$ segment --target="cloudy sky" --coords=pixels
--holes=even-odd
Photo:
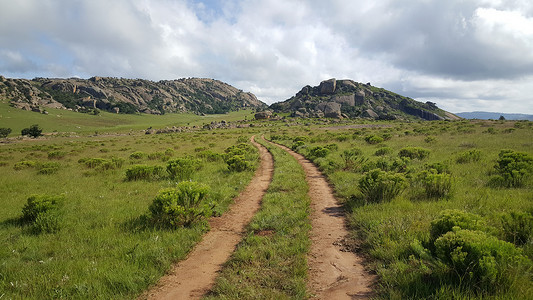
[[[17,78],[108,76],[157,80],[187,77],[204,77],[218,79],[255,94],[262,100],[269,103],[286,100],[306,85],[316,85],[328,78],[351,79],[385,88],[421,101],[434,101],[440,107],[453,112],[481,110],[486,111],[533,114],[533,1],[529,0],[280,0],[13,0],[0,0],[0,75]]]

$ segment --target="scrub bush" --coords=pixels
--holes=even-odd
[[[516,245],[525,245],[530,241],[533,234],[533,217],[530,213],[522,212],[511,212],[501,216],[501,220],[503,236],[505,240],[512,243]]]
[[[163,167],[159,166],[136,165],[127,169],[125,173],[127,181],[144,180],[157,180],[164,177],[164,171]]]
[[[382,156],[390,154],[393,152],[393,149],[389,147],[381,147],[373,154],[376,156]]]
[[[310,159],[314,159],[318,158],[325,157],[330,153],[330,150],[327,148],[319,146],[316,146],[309,149],[309,153],[308,155]]]
[[[183,226],[189,226],[206,218],[211,216],[213,206],[206,202],[209,190],[206,185],[195,182],[185,181],[178,183],[177,188],[164,189],[157,194],[149,208],[151,215],[151,220],[155,225],[167,228],[177,228]]]
[[[451,193],[452,187],[452,175],[445,173],[440,173],[435,169],[429,169],[421,172],[418,176],[418,182],[421,184],[425,191],[425,196],[429,198],[441,198],[447,196]]]
[[[233,172],[240,172],[251,169],[253,168],[252,164],[246,160],[244,155],[233,155],[233,156],[227,159],[226,162],[228,166],[228,169]]]
[[[169,174],[171,178],[179,180],[186,180],[191,179],[194,173],[202,167],[202,163],[200,159],[191,158],[187,157],[182,157],[184,158],[179,158],[168,161],[166,170]]]
[[[407,157],[411,159],[417,159],[421,160],[429,156],[430,152],[428,149],[426,149],[418,147],[407,147],[400,150],[398,155],[401,157]]]
[[[358,148],[351,148],[353,149],[348,149],[343,151],[340,155],[341,157],[344,162],[345,169],[354,169],[357,161],[358,159],[362,154],[362,150]]]
[[[500,186],[512,188],[520,187],[524,186],[527,180],[533,172],[533,157],[526,153],[518,152],[511,150],[501,150],[497,163],[494,168],[497,175],[493,176],[489,181],[489,185],[496,187]]]
[[[373,134],[372,135],[368,135],[364,138],[367,143],[370,144],[378,144],[384,142],[384,138],[381,137]]]
[[[61,216],[59,210],[64,201],[63,196],[39,195],[33,195],[28,198],[22,210],[22,214],[21,221],[24,223],[29,223],[33,232],[38,233],[53,233],[58,231],[61,226]]]
[[[406,180],[403,175],[391,172],[386,172],[379,169],[374,169],[365,174],[359,181],[359,186],[364,198],[368,202],[379,202],[390,201],[402,192],[406,187]]]
[[[481,151],[476,149],[472,149],[461,153],[457,156],[456,161],[457,163],[462,164],[468,163],[475,162],[479,161],[481,158]]]
[[[431,222],[430,227],[430,238],[433,243],[436,239],[450,231],[461,229],[476,230],[486,230],[486,225],[482,218],[478,215],[459,210],[451,210],[450,209],[441,211],[440,216],[436,219]]]

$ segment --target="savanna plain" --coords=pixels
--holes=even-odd
[[[6,103],[0,103],[1,126],[14,129],[0,147],[0,299],[133,299],[157,283],[173,264],[185,258],[209,227],[207,220],[222,215],[250,181],[259,163],[258,150],[249,142],[251,136],[268,147],[275,160],[273,180],[262,202],[262,207],[248,226],[242,240],[221,272],[213,288],[205,297],[209,299],[307,299],[313,296],[307,289],[307,254],[309,250],[310,211],[307,183],[302,169],[291,156],[260,137],[285,145],[314,162],[328,179],[344,209],[350,236],[349,250],[365,258],[365,269],[376,276],[372,297],[379,299],[533,299],[533,121],[475,120],[407,122],[391,121],[305,119],[253,120],[253,112],[245,110],[224,115],[201,116],[182,114],[168,114],[161,116],[100,114],[95,116],[52,110],[46,115],[12,110]],[[18,137],[20,129],[38,123],[47,135],[35,139]],[[145,134],[142,128],[182,127],[180,132]],[[241,125],[236,128],[204,129],[203,124],[222,121]]]

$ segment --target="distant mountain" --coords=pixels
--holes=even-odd
[[[11,79],[0,76],[0,99],[8,99],[14,107],[28,110],[41,111],[46,108],[60,108],[73,110],[81,112],[96,113],[101,110],[119,113],[134,113],[163,114],[169,112],[187,112],[211,114],[228,112],[246,108],[264,109],[268,106],[264,103],[258,100],[254,94],[245,92],[218,80],[194,78],[171,80],[164,80],[156,82],[142,79],[129,79],[105,77],[93,77],[89,79],[71,78],[67,79],[37,78],[32,80],[22,79]]]
[[[460,118],[437,107],[435,103],[429,102],[423,103],[378,87],[373,87],[370,83],[364,84],[349,80],[342,80],[330,79],[321,82],[319,86],[312,87],[308,85],[304,87],[297,94],[286,101],[272,104],[270,108],[276,112],[289,112],[294,117],[320,117],[343,118],[369,118],[373,119],[438,120],[451,120]]]
[[[457,113],[456,115],[466,119],[482,119],[486,120],[491,119],[497,120],[498,119],[502,116],[507,120],[526,120],[533,121],[533,115],[521,114],[500,113],[492,112],[488,112],[476,111],[474,112],[465,112]]]

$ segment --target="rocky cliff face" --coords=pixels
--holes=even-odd
[[[74,78],[64,79],[36,78],[32,80],[20,79],[10,79],[0,76],[0,98],[8,99],[16,107],[28,110],[40,111],[44,108],[61,108],[84,112],[94,112],[98,109],[119,113],[134,113],[139,112],[151,114],[162,114],[168,112],[189,112],[210,114],[217,113],[224,113],[244,108],[266,108],[266,104],[258,100],[253,94],[245,92],[220,81],[209,79],[192,78],[154,82],[149,80],[100,77],[93,77],[87,80]]]
[[[370,83],[364,84],[348,80],[329,79],[321,82],[319,86],[305,86],[294,96],[283,102],[272,104],[270,108],[276,112],[290,112],[293,117],[319,117],[342,118],[356,118],[361,117],[375,119],[416,119],[433,120],[460,119],[452,114],[440,109],[432,102],[423,103],[394,93],[381,88],[373,87]]]

